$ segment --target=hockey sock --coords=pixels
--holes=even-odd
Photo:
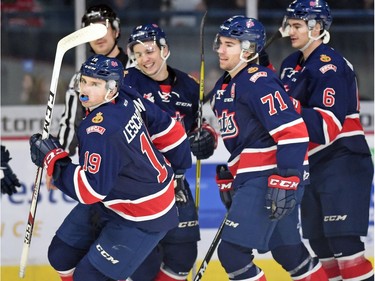
[[[73,268],[73,269],[65,271],[57,271],[61,279],[61,281],[73,281],[73,275],[75,268]]]
[[[254,257],[252,253],[254,250],[247,248],[227,242],[227,241],[222,240],[218,248],[218,256],[221,263],[228,275],[229,280],[244,281],[262,281],[266,280],[266,278],[263,271],[252,262]]]
[[[371,262],[364,257],[364,251],[352,255],[338,258],[337,257],[338,264],[343,280],[373,280],[374,278],[373,268]]]
[[[337,260],[333,257],[329,257],[331,258],[324,258],[320,259],[320,261],[328,277],[329,281],[338,281],[342,280],[342,279],[339,266]]]
[[[329,280],[325,271],[322,266],[322,265],[317,258],[312,258],[314,259],[310,259],[310,261],[307,265],[308,267],[307,272],[298,276],[296,274],[292,275],[292,280],[299,281],[327,281]],[[302,267],[305,268],[305,266]]]

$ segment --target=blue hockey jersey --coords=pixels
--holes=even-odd
[[[282,63],[280,71],[280,77],[288,94],[301,102],[302,109],[301,113],[307,127],[310,139],[309,150],[310,163],[313,164],[325,157],[329,157],[333,150],[336,156],[339,150],[342,154],[348,151],[367,154],[370,153],[359,118],[359,96],[356,77],[351,64],[333,49],[325,44],[321,44],[310,55],[306,61],[302,61],[302,53],[299,51],[295,52],[286,58]]]
[[[159,85],[159,83],[141,72],[141,71],[134,67],[125,70],[124,84],[132,86],[146,99],[156,104],[165,111],[168,112],[171,117],[183,124],[187,133],[193,129],[198,108],[199,96],[199,86],[196,80],[195,80],[187,74],[183,72],[168,66],[168,73],[173,80],[170,86],[165,87]]]
[[[211,103],[212,108],[217,118],[222,138],[226,147],[230,153],[230,157],[228,161],[228,166],[235,177],[235,183],[239,184],[251,178],[268,175],[274,172],[274,168],[283,169],[294,169],[299,171],[301,176],[301,184],[308,184],[308,169],[307,148],[309,139],[304,122],[294,109],[289,97],[284,90],[281,82],[272,70],[256,64],[249,64],[227,83],[225,79],[229,73],[224,74],[217,82],[212,92]]]
[[[122,218],[125,222],[147,230],[154,231],[168,230],[176,226],[178,222],[174,191],[174,174],[170,164],[161,151],[177,150],[191,151],[184,130],[181,125],[155,106],[154,114],[159,114],[153,118],[159,120],[157,125],[151,126],[149,131],[144,122],[133,101],[129,96],[133,90],[125,88],[121,89],[120,94],[115,103],[107,103],[100,106],[89,113],[79,126],[77,134],[79,142],[79,164],[69,164],[62,172],[61,176],[55,183],[58,188],[71,197],[84,204],[90,204],[101,203],[110,215],[118,219]]]

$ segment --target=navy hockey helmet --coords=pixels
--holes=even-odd
[[[134,45],[140,42],[151,41],[155,41],[159,47],[163,47],[163,46],[167,45],[167,41],[165,32],[156,24],[152,23],[154,24],[150,24],[140,25],[138,26],[133,29],[128,41],[128,47],[131,51]]]
[[[285,19],[300,19],[308,22],[308,27],[314,26],[316,22],[320,22],[322,25],[322,29],[326,30],[328,31],[331,25],[333,20],[329,6],[325,0],[294,0],[289,6],[286,10]],[[310,20],[316,20],[310,25],[309,22]]]
[[[124,72],[123,66],[121,62],[115,58],[110,58],[103,55],[96,54],[90,57],[87,61],[83,63],[80,70],[80,74],[91,77],[101,79],[106,81],[110,84],[114,83],[109,81],[115,81],[118,86],[122,83]],[[109,88],[114,88],[114,85],[110,85]]]
[[[120,20],[117,16],[115,12],[109,6],[105,4],[98,4],[100,5],[96,5],[89,7],[84,15],[83,14],[82,21],[82,27],[88,26],[90,24],[108,20],[111,25],[116,31],[120,32]]]
[[[220,25],[220,29],[216,36],[214,44],[214,50],[218,50],[218,40],[220,36],[232,38],[237,39],[241,42],[241,48],[255,53],[259,53],[263,48],[265,44],[266,38],[265,29],[263,25],[257,20],[253,18],[249,18],[242,15],[237,15],[230,18],[225,21]]]

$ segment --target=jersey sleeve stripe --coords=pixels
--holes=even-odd
[[[320,108],[316,108],[315,106],[314,110],[318,111],[322,117],[323,119],[323,132],[325,140],[325,144],[327,144],[331,142],[335,139],[342,129],[342,126],[340,122],[332,112],[327,110],[323,110]]]
[[[340,139],[340,138],[364,135],[363,127],[362,126],[360,122],[359,115],[360,114],[352,114],[347,116],[346,117],[341,132],[338,134],[334,140],[327,144],[321,145],[316,143],[310,142],[309,147],[309,156],[310,156],[322,150],[330,145],[336,140]]]
[[[153,194],[134,200],[125,200],[119,199],[107,201],[103,201],[104,205],[126,219],[134,221],[143,221],[150,220],[161,217],[170,210],[173,206],[175,202],[174,191],[174,184],[173,177],[169,183],[161,190]]]
[[[181,144],[186,138],[186,134],[184,129],[181,124],[172,119],[171,125],[169,126],[167,130],[163,131],[163,132],[152,136],[151,138],[153,143],[156,147],[157,149],[163,153],[167,152],[171,150]]]
[[[101,201],[106,197],[102,195],[101,195],[94,190],[87,179],[85,173],[80,166],[77,166],[77,167],[74,172],[74,180],[73,178],[75,192],[79,201],[84,204],[92,204]]]
[[[278,145],[282,145],[289,144],[306,142],[306,144],[309,140],[305,123],[304,123],[302,118],[298,118],[298,119],[292,122],[290,122],[279,127],[271,131],[270,130],[270,134]]]

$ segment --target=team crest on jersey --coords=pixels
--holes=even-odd
[[[248,73],[250,74],[255,72],[258,71],[259,68],[257,67],[251,67],[248,69]]]
[[[153,103],[155,103],[155,99],[152,93],[145,93],[143,94],[143,98],[144,98],[152,102]]]
[[[96,123],[101,123],[103,120],[104,119],[101,112],[98,112],[95,117],[92,118],[92,122],[98,124]]]
[[[267,77],[267,72],[263,71],[259,72],[258,72],[251,76],[251,78],[249,80],[254,83],[259,79],[257,78],[263,77]]]
[[[178,98],[180,97],[179,94],[173,91],[170,92],[158,91],[158,93],[162,101],[162,102],[169,103],[172,97],[172,95],[178,96],[176,97]]]
[[[238,134],[238,127],[235,120],[235,114],[234,112],[230,113],[229,114],[227,110],[223,110],[222,114],[219,116],[216,114],[218,117],[218,123],[222,138],[224,139],[236,137]]]
[[[321,55],[320,56],[320,60],[323,62],[327,62],[331,61],[331,58],[328,56],[324,54],[323,54]]]
[[[98,134],[103,135],[106,130],[104,127],[96,125],[92,125],[94,126],[91,126],[86,129],[86,133],[88,134],[93,133],[100,133]]]
[[[328,64],[323,66],[319,69],[322,74],[325,74],[327,71],[332,70],[335,72],[337,71],[337,67],[335,65],[331,64]]]
[[[217,90],[216,95],[216,97],[215,98],[219,100],[221,99],[221,98],[224,94],[225,90]]]

